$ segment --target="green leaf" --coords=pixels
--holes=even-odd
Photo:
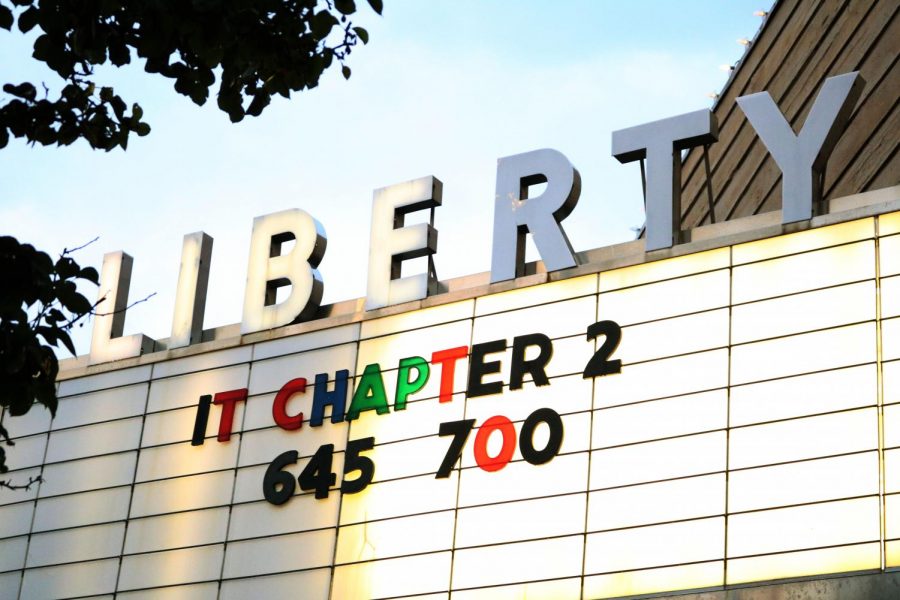
[[[345,65],[342,65],[342,75],[343,75],[345,79],[349,79],[351,74],[351,69]]]
[[[40,326],[35,329],[35,334],[42,336],[47,343],[56,347],[60,331],[58,327],[54,326]]]
[[[33,102],[36,96],[36,88],[30,83],[26,82],[18,85],[8,84],[3,85],[3,91],[14,96]]]
[[[9,31],[12,27],[13,23],[13,16],[12,11],[8,8],[4,6],[0,5],[0,27]]]
[[[64,256],[57,260],[55,266],[55,270],[61,279],[68,279],[76,276],[79,272],[79,265],[72,259]]]
[[[109,102],[112,107],[116,117],[120,120],[124,118],[124,113],[127,107],[124,101],[118,95],[114,95]]]
[[[56,308],[51,308],[46,317],[46,321],[52,326],[60,322],[66,321],[66,317],[60,310]]]
[[[220,89],[217,100],[219,108],[229,114],[229,118],[233,123],[241,121],[244,117],[244,113],[241,102],[241,97],[239,92],[229,89]]]
[[[44,406],[50,411],[51,417],[55,417],[58,404],[58,399],[55,390],[55,386],[51,385],[46,387],[47,392],[43,397],[39,399]],[[56,376],[54,373],[53,380],[55,381]]]
[[[377,14],[381,15],[383,10],[383,4],[382,0],[368,0],[368,2],[371,7]]]
[[[33,45],[34,50],[32,56],[34,58],[43,62],[48,62],[54,54],[55,48],[49,35],[45,33],[39,36],[35,41]]]
[[[92,305],[83,295],[74,290],[74,286],[70,287],[67,286],[58,288],[57,293],[59,299],[63,306],[72,313],[79,316],[90,312]]]
[[[314,36],[319,39],[326,37],[333,27],[338,24],[338,20],[330,12],[323,10],[314,15],[310,20],[310,29]]]
[[[99,286],[99,277],[98,273],[96,269],[92,267],[85,267],[80,270],[78,274],[78,278],[84,279],[93,283]]]
[[[11,416],[22,416],[28,412],[32,405],[31,401],[24,401],[28,398],[25,396],[23,396],[17,400],[21,400],[13,403],[8,407],[10,417]]]
[[[69,351],[73,356],[77,356],[77,352],[71,339],[67,332],[60,330],[58,333],[58,338],[64,345]]]
[[[359,38],[363,43],[363,44],[367,44],[369,40],[369,36],[367,30],[361,27],[353,27],[353,30]]]
[[[356,8],[354,0],[334,0],[334,5],[337,10],[344,15],[349,15],[355,12]]]
[[[130,51],[127,45],[118,40],[111,42],[109,46],[109,58],[113,65],[118,66],[122,66],[130,62]]]
[[[18,27],[22,33],[26,33],[32,29],[37,25],[38,21],[39,12],[37,7],[32,6],[18,16]]]
[[[35,385],[33,389],[35,399],[38,403],[42,404],[50,410],[52,416],[55,416],[55,413],[57,405],[57,398],[55,392],[55,386],[48,381],[44,381]]]
[[[261,93],[256,95],[246,111],[250,116],[259,116],[265,108],[265,107],[269,105],[271,97],[266,93]]]

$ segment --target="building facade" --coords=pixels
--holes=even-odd
[[[896,2],[778,2],[715,106],[721,140],[683,156],[680,233],[673,247],[645,253],[643,240],[579,253],[576,267],[549,272],[533,264],[522,277],[493,284],[486,273],[448,282],[427,298],[366,311],[361,299],[325,308],[306,322],[241,335],[235,326],[205,333],[202,342],[173,350],[162,340],[141,356],[90,365],[84,358],[62,363],[57,416],[36,409],[15,421],[15,479],[42,478],[26,492],[0,490],[0,597],[5,598],[541,598],[616,598],[677,594],[695,598],[900,598],[900,191],[897,160]],[[867,84],[822,176],[823,199],[811,219],[782,224],[779,169],[733,99],[767,89],[798,132],[826,77],[859,70]]]

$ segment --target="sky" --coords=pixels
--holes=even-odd
[[[127,102],[138,101],[153,132],[145,138],[132,137],[127,151],[95,152],[83,141],[64,148],[31,146],[17,139],[0,152],[0,235],[11,235],[53,255],[100,237],[74,257],[83,265],[101,266],[103,253],[122,250],[134,257],[130,301],[156,294],[127,312],[125,334],[142,332],[157,340],[170,334],[183,235],[202,230],[215,238],[204,329],[240,322],[253,217],[300,207],[324,225],[329,245],[319,269],[324,281],[324,304],[365,296],[372,196],[374,189],[432,174],[443,182],[443,203],[434,217],[439,237],[435,266],[441,280],[489,270],[496,159],[545,147],[560,150],[581,173],[582,191],[578,205],[563,225],[576,252],[630,240],[643,221],[639,165],[620,165],[610,154],[611,131],[711,106],[710,94],[721,90],[729,75],[719,67],[737,62],[746,49],[736,39],[752,38],[762,22],[753,12],[769,9],[773,0],[633,0],[629,1],[387,0],[380,18],[361,0],[355,22],[369,30],[370,44],[356,48],[347,62],[353,73],[347,82],[335,68],[324,75],[317,89],[274,100],[261,117],[232,125],[212,100],[201,108],[174,91],[171,81],[143,73],[142,64],[98,70],[96,84],[113,86]],[[30,57],[32,38],[0,30],[0,80],[43,82],[58,91],[57,76]],[[89,351],[90,325],[72,335],[80,355]],[[94,299],[97,289],[87,285],[83,293]]]

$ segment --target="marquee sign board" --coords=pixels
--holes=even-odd
[[[305,422],[312,427],[322,427],[327,409],[332,423],[357,420],[367,410],[381,416],[406,409],[408,401],[426,386],[433,364],[441,370],[438,402],[452,402],[457,362],[469,358],[465,398],[473,398],[524,389],[526,374],[536,387],[551,385],[546,371],[553,354],[553,342],[546,334],[535,333],[514,337],[511,346],[503,339],[434,351],[429,361],[419,355],[400,359],[396,370],[396,386],[392,404],[387,396],[383,370],[378,362],[365,365],[348,405],[349,369],[316,374],[310,417],[304,420],[304,413],[289,414],[287,406],[294,396],[307,394],[307,377],[296,377],[279,388],[272,402],[273,423],[285,431],[300,430]],[[518,445],[522,458],[535,466],[548,462],[560,452],[565,429],[559,413],[547,406],[534,411],[523,422]],[[478,427],[474,443],[474,457],[478,467],[489,472],[500,470],[512,460],[516,445],[516,432],[512,421],[504,415],[494,415]],[[198,404],[191,443],[196,446],[204,443],[209,421],[210,403],[221,406],[217,436],[219,443],[231,440],[236,404],[248,400],[248,388],[242,388],[201,396]],[[601,336],[603,340],[583,368],[583,379],[621,373],[621,360],[610,358],[621,340],[621,327],[613,321],[604,320],[590,325],[586,332],[587,343]],[[326,444],[319,447],[297,479],[301,491],[315,491],[315,498],[327,498],[331,487],[336,485],[336,476],[332,471],[334,444]],[[343,474],[361,471],[355,478],[341,480],[340,493],[361,493],[373,480],[376,466],[369,457],[360,456],[360,452],[374,449],[375,437],[348,441]],[[295,491],[296,483],[282,471],[289,464],[295,464],[300,456],[295,449],[278,454],[266,471],[262,486],[265,499],[276,506],[285,503]],[[436,474],[436,478],[449,478],[476,423],[475,418],[440,423],[438,436],[452,436],[452,440]],[[534,433],[540,424],[546,426],[546,441],[540,450],[535,447]],[[502,440],[499,450],[494,456],[487,449],[493,431],[499,432]],[[509,358],[508,384],[499,378],[503,366],[502,353]],[[537,351],[528,358],[529,348]],[[484,381],[493,374],[494,381]]]
[[[40,473],[45,480],[26,497],[0,493],[0,578],[21,578],[22,597],[88,596],[113,593],[168,597],[441,598],[604,598],[900,567],[900,213],[892,213],[380,317],[360,316],[301,333],[63,380],[58,416],[50,423],[36,413],[18,429],[16,477]]]

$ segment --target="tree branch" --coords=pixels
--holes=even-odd
[[[105,313],[101,313],[93,312],[84,314],[92,314],[95,316],[107,316],[116,314],[122,312],[124,312],[139,304],[147,301],[151,298],[156,295],[156,291],[147,296],[128,305],[125,308]],[[105,300],[105,296],[97,302],[94,306],[96,307],[101,301]]]
[[[76,252],[98,241],[100,236],[96,236],[96,237],[85,243],[80,246],[71,249],[65,248],[63,249],[62,256]]]
[[[42,476],[38,475],[37,476],[29,477],[29,481],[24,484],[14,484],[7,480],[0,480],[0,488],[6,488],[12,490],[30,490],[31,486],[35,484],[43,481]]]

